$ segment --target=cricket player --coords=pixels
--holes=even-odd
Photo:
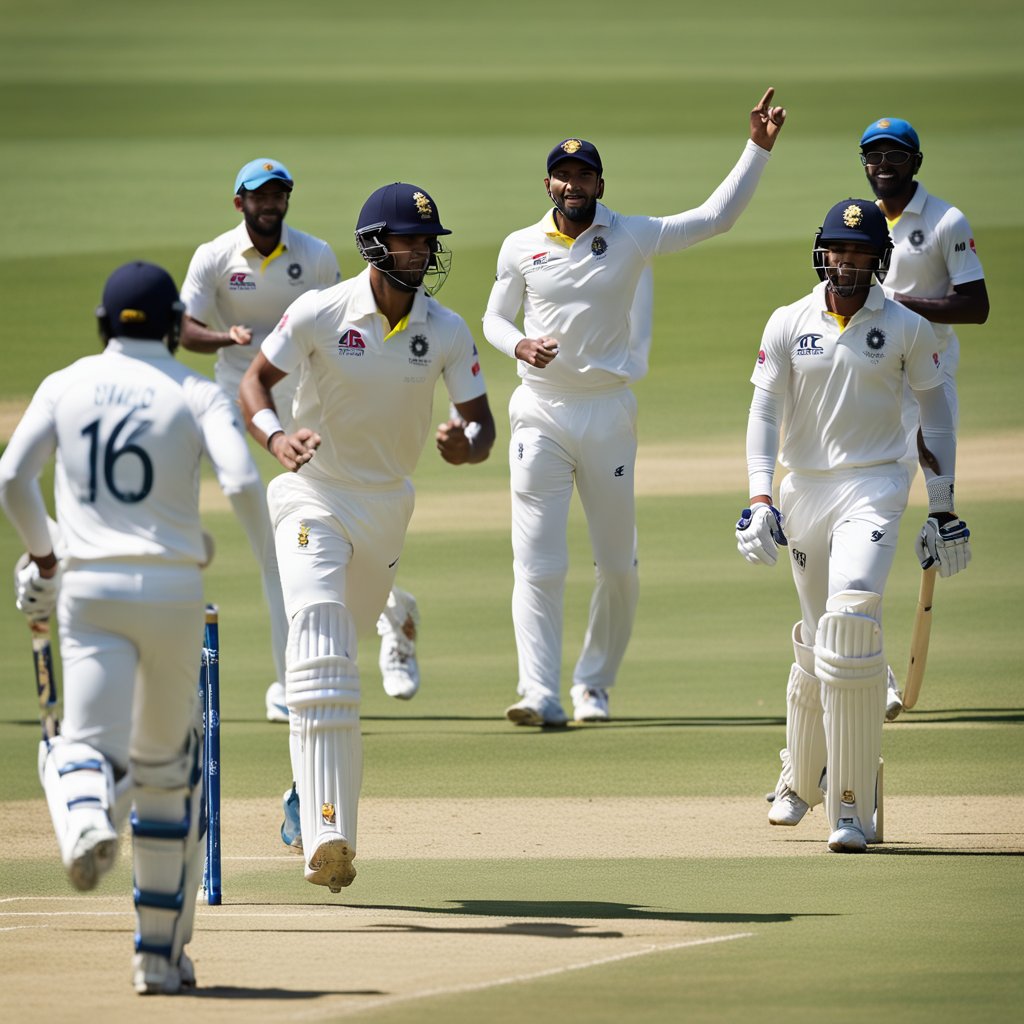
[[[737,550],[752,564],[775,565],[780,549],[788,551],[802,614],[791,634],[795,655],[788,682],[786,746],[781,753],[783,768],[768,815],[771,825],[795,826],[824,796],[831,851],[861,853],[874,838],[875,790],[886,698],[886,666],[882,636],[882,596],[895,554],[900,523],[908,498],[910,475],[902,460],[907,447],[901,419],[904,381],[913,389],[919,404],[924,442],[939,471],[928,483],[929,513],[916,545],[923,568],[938,563],[939,575],[950,576],[965,568],[970,558],[969,531],[954,509],[955,430],[940,346],[929,323],[882,292],[893,246],[882,211],[869,200],[847,199],[830,208],[813,243],[813,264],[821,283],[807,296],[774,312],[764,331],[753,375],[754,391],[746,430],[750,501],[736,525]],[[772,497],[776,457],[789,472],[780,486],[778,508]]]
[[[631,383],[646,375],[649,332],[633,320],[651,316],[642,309],[643,274],[654,255],[679,251],[731,228],[752,196],[786,117],[784,108],[770,105],[775,90],[769,89],[750,115],[750,139],[732,172],[700,207],[664,218],[619,215],[603,205],[603,163],[593,143],[567,138],[548,153],[544,186],[553,207],[534,225],[510,234],[499,250],[496,278],[483,320],[486,340],[516,361],[521,383],[509,402],[514,571],[512,613],[519,662],[518,699],[505,713],[514,725],[563,726],[568,719],[560,700],[564,586],[568,567],[567,522],[573,487],[577,487],[587,521],[596,573],[587,630],[570,689],[575,721],[603,721],[609,718],[609,696],[631,635],[638,595],[634,484],[637,408]],[[522,309],[523,328],[516,323]]]
[[[308,292],[290,305],[242,380],[240,398],[250,432],[289,472],[273,479],[267,491],[289,624],[286,676],[287,700],[303,761],[298,791],[306,880],[336,892],[353,881],[362,762],[357,632],[378,620],[394,580],[414,502],[412,474],[430,429],[435,382],[442,377],[457,415],[437,428],[436,444],[442,458],[454,465],[484,461],[496,435],[477,352],[465,321],[432,298],[447,276],[451,260],[439,237],[447,234],[430,194],[408,183],[393,183],[376,190],[363,205],[356,227],[357,248],[369,265],[358,277],[320,292]],[[284,429],[271,390],[288,374],[299,375],[292,431]]]
[[[900,118],[884,117],[872,122],[861,135],[861,160],[869,184],[888,223],[894,246],[889,270],[883,286],[886,295],[930,321],[938,339],[955,423],[958,417],[955,380],[960,358],[959,340],[953,325],[967,323],[984,323],[989,314],[989,301],[983,272],[970,225],[961,210],[930,194],[915,177],[923,162],[918,135],[910,123]],[[907,459],[912,475],[919,459],[927,480],[936,473],[922,455],[918,404],[910,387],[905,388],[903,417],[909,440]],[[893,721],[903,709],[902,700],[894,674],[888,668],[886,720]]]
[[[294,182],[291,172],[277,160],[259,157],[245,164],[235,177],[233,204],[243,219],[233,229],[198,247],[191,261],[181,293],[186,309],[182,341],[183,347],[201,353],[216,353],[215,378],[229,397],[236,401],[242,377],[287,307],[306,290],[327,288],[342,280],[337,261],[329,243],[285,224]],[[379,661],[385,693],[398,699],[411,699],[419,689],[420,673],[415,651],[419,614],[415,596],[395,586],[376,625],[381,638]],[[271,643],[277,679],[267,689],[265,700],[267,719],[280,722],[290,721],[283,686],[288,628],[269,516],[264,516],[260,530],[248,538],[261,569],[263,589],[270,613]],[[302,850],[294,785],[284,793],[281,840],[292,849]],[[283,378],[274,388],[274,402],[287,429],[293,429],[292,406],[300,375],[293,374]],[[294,728],[290,748],[293,776],[297,782],[301,768]]]
[[[171,275],[154,265],[137,261],[118,268],[106,282],[98,317],[105,351],[81,359],[43,380],[0,461],[0,501],[30,553],[16,580],[18,608],[31,618],[46,618],[56,607],[65,677],[63,730],[44,749],[41,773],[63,862],[76,889],[91,890],[116,860],[119,822],[114,814],[114,785],[130,774],[133,797],[134,894],[137,923],[132,978],[137,992],[172,994],[195,985],[195,972],[183,948],[190,939],[204,853],[199,841],[202,737],[196,689],[205,614],[200,567],[206,560],[198,509],[201,457],[206,455],[242,523],[250,529],[266,508],[262,484],[232,406],[220,388],[173,358],[183,309]],[[63,550],[60,563],[53,551],[38,477],[45,463],[56,452],[55,503]]]

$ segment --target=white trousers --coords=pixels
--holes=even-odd
[[[519,694],[541,691],[558,696],[561,675],[564,588],[568,567],[567,525],[573,488],[577,489],[585,515],[595,567],[595,579],[586,634],[573,674],[573,683],[593,688],[609,688],[614,683],[632,632],[638,596],[637,545],[634,489],[637,406],[635,395],[626,385],[594,394],[544,392],[522,384],[510,398],[510,451],[514,577],[512,612],[519,660]]]
[[[64,571],[57,611],[64,680],[62,734],[68,742],[82,742],[103,753],[115,769],[126,770],[129,760],[164,765],[181,756],[195,719],[198,681],[203,637],[204,608],[200,570],[196,567],[141,566],[124,563]]]
[[[785,517],[785,530],[790,546],[781,550],[788,553],[802,612],[801,637],[814,638],[828,598],[844,590],[859,590],[882,594],[895,557],[900,521],[907,504],[909,486],[907,468],[899,462],[880,466],[819,474],[789,473],[781,484],[778,504]]]

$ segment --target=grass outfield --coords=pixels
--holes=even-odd
[[[5,437],[42,376],[95,347],[94,308],[109,270],[131,257],[163,262],[180,281],[195,245],[234,224],[229,190],[238,166],[260,153],[281,158],[297,177],[289,223],[330,240],[347,275],[359,270],[350,230],[362,199],[381,183],[402,178],[428,186],[453,234],[454,270],[441,296],[477,330],[502,237],[541,215],[544,154],[569,132],[595,140],[605,161],[608,205],[628,213],[671,213],[702,201],[739,154],[749,109],[771,83],[791,116],[751,206],[730,234],[656,263],[655,339],[650,376],[639,384],[641,455],[653,467],[639,497],[642,604],[609,725],[545,732],[510,728],[500,717],[515,688],[504,405],[515,382],[513,366],[484,343],[480,352],[500,433],[493,459],[480,467],[445,467],[428,444],[416,480],[420,498],[398,580],[421,602],[423,690],[410,705],[388,700],[378,684],[375,637],[363,638],[365,776],[358,881],[337,898],[307,885],[274,834],[288,767],[285,731],[262,718],[270,658],[257,572],[239,529],[217,501],[204,499],[205,519],[219,546],[206,586],[222,612],[226,906],[200,910],[193,948],[202,989],[185,1007],[198,1024],[248,1019],[407,1022],[818,1020],[1001,1020],[1016,1017],[1024,991],[1022,943],[1024,645],[1017,622],[1024,558],[1013,535],[1024,494],[1017,323],[1024,159],[1020,50],[1024,11],[1001,1],[906,3],[874,23],[869,13],[740,0],[719,12],[645,0],[564,10],[530,0],[498,9],[462,0],[427,7],[402,1],[360,11],[335,3],[141,6],[118,0],[87,8],[66,0],[0,3],[0,139],[8,172],[3,269],[5,374],[0,382],[0,437]],[[735,555],[731,525],[746,494],[741,460],[751,365],[767,315],[811,288],[810,237],[833,201],[867,191],[855,145],[865,124],[884,113],[908,117],[922,134],[928,190],[963,205],[973,225],[993,304],[987,325],[962,329],[960,503],[973,532],[971,571],[938,587],[928,675],[918,709],[885,729],[887,842],[864,857],[827,856],[818,813],[795,830],[767,828],[762,794],[776,779],[796,597],[785,567],[757,572]],[[95,895],[74,895],[63,878],[34,770],[37,739],[27,629],[12,606],[0,615],[0,815],[8,841],[0,858],[0,946],[7,1002],[56,1021],[137,1017],[127,978],[131,925],[128,857]],[[909,509],[885,603],[886,646],[899,673],[905,663],[919,574],[911,549],[923,508]],[[564,658],[568,674],[582,635],[592,572],[581,514],[573,509]],[[0,567],[13,564],[20,547],[5,519],[0,522]],[[181,1019],[181,1002],[148,1000],[148,1019]],[[184,357],[209,373],[212,359]]]

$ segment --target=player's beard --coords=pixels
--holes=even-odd
[[[552,196],[553,201],[560,214],[568,220],[575,222],[588,222],[593,219],[595,214],[597,201],[596,197],[591,197],[585,206],[579,207],[567,207]]]
[[[826,267],[826,276],[829,289],[839,296],[847,299],[860,291],[866,291],[871,287],[874,270],[866,270],[858,268],[848,268],[845,274],[840,274],[841,268],[837,267]],[[838,283],[841,279],[843,283]]]
[[[245,223],[250,236],[254,235],[264,238],[278,240],[281,234],[285,214],[264,214],[258,217],[245,211],[244,216]],[[273,222],[268,224],[268,220]]]

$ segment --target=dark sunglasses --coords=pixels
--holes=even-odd
[[[865,153],[861,153],[860,158],[863,165],[877,165],[882,164],[883,160],[892,166],[900,166],[908,162],[916,154],[903,150],[895,150],[884,152],[874,151]]]

